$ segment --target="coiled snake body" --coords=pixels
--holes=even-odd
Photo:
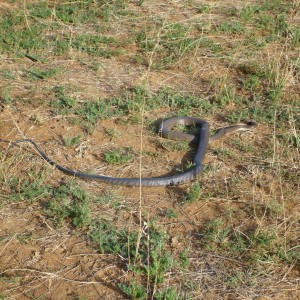
[[[197,149],[195,154],[192,168],[185,172],[173,175],[159,177],[143,178],[119,178],[85,173],[66,168],[58,164],[49,158],[33,140],[29,139],[23,139],[13,142],[10,147],[23,142],[28,142],[32,144],[43,158],[50,164],[54,166],[55,168],[68,175],[84,179],[95,180],[111,184],[129,186],[164,186],[175,185],[189,181],[197,177],[198,174],[202,172],[203,168],[203,161],[207,148],[208,142],[216,140],[231,132],[250,130],[257,126],[256,122],[250,120],[248,123],[240,125],[235,125],[219,129],[215,134],[209,136],[209,124],[204,120],[193,117],[175,117],[161,122],[159,130],[162,136],[162,137],[175,140],[186,141],[197,145]],[[199,133],[195,135],[170,130],[176,125],[197,125],[199,128]]]

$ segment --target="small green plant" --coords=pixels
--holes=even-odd
[[[41,80],[53,77],[54,76],[59,72],[59,69],[57,68],[52,68],[48,70],[39,69],[33,68],[32,68],[28,70],[25,70],[25,74],[27,78],[34,80],[37,79],[41,79]]]
[[[186,250],[179,252],[179,256],[177,262],[180,267],[180,268],[185,269],[187,269],[189,266],[189,261],[188,254]]]
[[[89,236],[93,242],[97,243],[100,253],[105,253],[125,255],[126,257],[126,249],[124,252],[123,250],[126,245],[121,245],[122,239],[124,235],[123,231],[119,231],[113,226],[107,222],[101,221],[94,221],[89,228]],[[133,245],[128,245],[131,246]]]
[[[260,9],[259,6],[253,5],[248,5],[244,7],[243,7],[240,12],[239,16],[242,21],[247,22],[251,20],[254,16],[254,15],[258,13]]]
[[[75,114],[79,116],[83,119],[86,124],[87,128],[89,128],[89,131],[92,131],[94,126],[96,125],[99,120],[103,119],[122,114],[122,111],[119,111],[113,108],[113,100],[109,101],[107,101],[99,99],[100,100],[94,101],[88,101],[86,102],[75,110]]]
[[[243,102],[243,100],[239,95],[234,87],[225,84],[218,92],[216,99],[221,107],[224,107],[232,103],[237,103],[239,104]]]
[[[0,53],[7,52],[19,53],[24,51],[40,49],[45,45],[45,41],[42,33],[44,25],[40,24],[34,24],[29,28],[25,26],[26,22],[24,15],[13,12],[9,12],[6,16],[2,16],[0,23],[0,35],[2,39],[0,46]]]
[[[6,105],[9,104],[13,102],[13,99],[10,93],[10,89],[9,88],[5,88],[2,92],[1,96],[0,97],[0,101],[4,104]]]
[[[172,152],[173,151],[181,151],[185,150],[185,151],[189,149],[189,143],[185,141],[175,141],[167,140],[163,139],[165,140],[158,141],[158,143],[160,146],[168,151]]]
[[[107,192],[97,196],[93,201],[98,204],[113,204],[113,206],[118,206],[118,203],[122,202],[124,200],[122,196],[116,195],[118,194],[114,191],[110,191],[112,192]]]
[[[30,177],[32,178],[24,179],[14,177],[9,180],[9,184],[13,193],[9,197],[14,201],[25,201],[29,203],[32,203],[37,201],[49,195],[49,190],[47,186],[43,183],[43,179],[36,174]]]
[[[226,285],[227,285],[231,288],[237,288],[246,282],[250,285],[256,284],[255,283],[255,278],[251,277],[251,273],[250,275],[247,271],[239,271],[235,273],[230,275],[228,279],[227,281],[226,279]]]
[[[233,21],[231,22],[224,22],[220,24],[217,28],[219,31],[226,32],[234,34],[241,34],[245,33],[245,29],[243,25],[239,22],[237,21]]]
[[[271,63],[265,67],[264,71],[261,73],[261,77],[264,81],[265,87],[265,93],[268,98],[273,102],[277,102],[277,101],[280,97],[282,92],[285,85],[285,79],[283,75],[279,70],[279,67],[276,62]]]
[[[105,133],[113,139],[116,138],[120,137],[121,135],[120,131],[119,131],[115,128],[105,128]]]
[[[15,79],[16,77],[14,72],[9,70],[4,69],[0,69],[0,78],[9,79]]]
[[[213,150],[213,154],[220,156],[226,157],[230,157],[230,150],[226,148],[222,147],[218,147]]]
[[[142,285],[141,285],[134,281],[133,281],[129,284],[123,283],[119,283],[118,285],[121,291],[131,298],[131,299],[138,300],[142,300],[147,299],[147,292],[146,288]]]
[[[199,39],[190,34],[191,28],[180,23],[176,21],[176,23],[165,24],[161,32],[159,40],[157,40],[156,32],[155,28],[148,28],[144,31],[137,34],[136,38],[136,42],[145,53],[151,52],[157,48],[159,50],[154,52],[152,59],[153,64],[152,67],[159,69],[166,68],[177,63],[181,59],[188,53],[197,48]]]
[[[116,42],[114,38],[112,37],[93,35],[77,35],[70,43],[71,47],[77,50],[88,53],[88,54],[93,55],[101,56],[107,58],[120,54],[120,51],[108,47],[108,45],[116,46]]]
[[[210,5],[206,4],[200,4],[197,8],[199,13],[203,13],[204,14],[208,13],[211,9]]]
[[[76,99],[67,95],[66,90],[64,86],[59,85],[54,88],[55,98],[55,99],[50,102],[50,106],[57,109],[59,113],[63,114],[67,114],[71,112],[75,108],[76,104]]]
[[[178,291],[176,287],[169,287],[165,289],[162,289],[156,292],[154,298],[156,300],[184,300],[184,299],[188,300],[190,298],[181,297],[179,292]]]
[[[300,29],[298,28],[295,28],[291,29],[291,37],[292,35],[291,43],[293,47],[298,47],[300,44]]]
[[[188,259],[185,252],[180,253],[177,260],[170,252],[165,249],[167,240],[167,236],[164,232],[160,231],[151,224],[139,235],[138,232],[134,231],[129,232],[123,229],[117,229],[107,221],[94,221],[90,226],[89,233],[90,238],[97,244],[101,253],[108,253],[120,256],[128,260],[127,268],[135,274],[148,277],[152,286],[159,286],[164,282],[166,274],[172,267],[186,268],[188,264]],[[142,286],[135,282],[132,284],[122,284],[118,286],[129,296],[138,295],[142,298],[144,294]]]
[[[148,111],[152,111],[162,107],[176,109],[179,111],[179,115],[190,115],[195,110],[203,112],[211,111],[215,109],[215,104],[210,102],[209,100],[203,99],[189,95],[185,96],[168,89],[161,89],[156,93],[152,93],[148,90],[142,87],[138,86],[131,91],[125,93],[122,97],[104,100],[99,98],[97,101],[86,101],[80,104],[74,98],[69,96],[64,86],[58,86],[54,88],[55,98],[50,102],[50,106],[56,109],[57,113],[65,114],[74,113],[78,118],[76,122],[82,123],[89,132],[92,132],[98,121],[112,117],[119,117],[124,115],[128,115],[128,120],[132,123],[137,124],[139,123],[140,113],[141,109]]]
[[[183,203],[188,203],[193,202],[199,199],[202,193],[202,191],[201,187],[199,183],[195,183],[191,185],[183,199]]]
[[[176,218],[178,215],[179,214],[172,209],[171,208],[167,208],[163,213],[164,216],[168,218]]]
[[[18,233],[17,238],[21,243],[26,244],[30,243],[30,242],[32,238],[32,234],[30,233],[21,233],[23,234],[19,234]]]
[[[124,147],[126,148],[117,148],[108,152],[104,153],[104,160],[109,164],[122,164],[130,161],[133,160],[134,156],[133,149],[128,147]]]
[[[228,242],[228,236],[230,231],[228,227],[224,226],[224,221],[220,218],[218,218],[207,223],[203,232],[203,240],[205,244],[206,249],[209,250],[213,251],[216,249],[217,245],[222,245],[224,248],[224,244]]]
[[[21,278],[19,277],[5,274],[1,274],[0,277],[0,282],[3,283],[15,284],[19,282],[20,282]]]
[[[233,139],[230,141],[230,145],[231,145],[235,148],[244,153],[246,153],[253,152],[253,145],[248,143],[246,143],[239,139]],[[230,152],[228,153],[229,155],[230,157]]]
[[[243,87],[248,90],[252,92],[259,92],[262,87],[261,86],[261,81],[259,77],[255,74],[250,74],[243,82]]]
[[[72,137],[68,136],[64,137],[62,137],[64,144],[67,148],[72,148],[78,145],[82,137],[82,135],[77,135],[79,136]]]
[[[90,211],[89,206],[90,198],[88,194],[83,190],[77,186],[70,182],[69,182],[56,188],[52,192],[52,199],[45,204],[45,210],[48,215],[53,218],[58,225],[62,225],[65,221],[70,220],[73,226],[77,227],[81,227],[89,224],[90,220]]]
[[[245,261],[250,264],[257,264],[267,262],[288,261],[293,258],[298,259],[292,251],[288,256],[283,244],[276,236],[274,230],[262,230],[258,228],[242,232],[227,225],[223,219],[218,218],[211,221],[206,224],[202,232],[202,240],[206,249],[209,251],[215,251],[221,253],[230,253],[238,258],[242,254]]]

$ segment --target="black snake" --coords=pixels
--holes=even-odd
[[[252,121],[247,122],[246,124],[236,125],[225,127],[218,130],[213,135],[209,136],[209,125],[207,121],[193,117],[175,117],[161,122],[159,129],[162,137],[175,140],[186,141],[198,145],[194,158],[193,167],[187,171],[177,174],[167,176],[146,178],[119,178],[85,173],[66,168],[58,164],[49,158],[33,140],[29,139],[23,139],[17,140],[11,144],[9,148],[19,143],[28,142],[32,144],[43,158],[50,164],[62,172],[68,175],[84,179],[96,180],[111,184],[129,186],[164,186],[175,185],[192,180],[203,170],[203,161],[207,147],[208,142],[216,140],[231,132],[250,130],[257,126],[256,122]],[[195,125],[199,127],[199,133],[194,135],[170,130],[176,125]]]

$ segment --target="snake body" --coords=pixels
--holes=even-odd
[[[202,172],[203,168],[203,161],[206,151],[208,143],[218,139],[231,132],[242,130],[250,130],[256,127],[256,124],[253,120],[245,124],[237,125],[221,128],[214,135],[209,136],[209,125],[207,121],[193,117],[175,117],[164,121],[160,123],[159,132],[161,133],[162,137],[175,140],[186,141],[197,145],[197,149],[194,156],[193,167],[187,171],[182,173],[167,176],[142,178],[121,178],[105,176],[94,174],[89,174],[63,167],[49,158],[45,153],[38,145],[37,143],[30,139],[23,139],[13,142],[10,147],[11,147],[19,143],[28,142],[33,145],[42,157],[46,161],[60,171],[68,175],[84,179],[95,180],[110,184],[129,186],[164,186],[175,185],[190,181],[198,176],[198,174]],[[170,130],[176,125],[183,125],[187,126],[191,125],[195,125],[199,127],[199,133],[195,135]]]

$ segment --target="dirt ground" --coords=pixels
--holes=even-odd
[[[110,57],[93,56],[77,49],[70,49],[67,53],[54,55],[49,49],[35,51],[46,60],[34,60],[18,53],[0,52],[0,97],[1,101],[0,122],[0,184],[0,299],[146,299],[126,294],[119,285],[136,280],[142,283],[148,292],[148,299],[238,299],[275,300],[300,299],[299,238],[300,229],[299,208],[300,181],[299,126],[299,68],[287,73],[280,67],[285,79],[277,106],[268,120],[266,116],[268,107],[263,96],[267,85],[273,79],[266,79],[256,98],[239,83],[247,77],[239,65],[243,63],[252,64],[255,60],[266,63],[265,68],[286,55],[292,62],[299,56],[299,46],[284,51],[284,41],[275,39],[257,52],[244,43],[247,38],[243,35],[211,30],[229,18],[228,11],[241,9],[247,5],[259,5],[261,1],[139,1],[124,1],[126,9],[134,13],[127,15],[118,14],[114,11],[110,14],[108,34],[122,41],[115,47],[122,47],[120,54]],[[128,269],[128,258],[110,253],[101,253],[98,246],[89,237],[89,223],[82,226],[73,226],[70,215],[59,225],[45,208],[50,196],[39,195],[29,199],[24,196],[21,186],[27,180],[31,182],[41,180],[41,184],[54,190],[70,181],[97,199],[89,202],[90,219],[106,220],[117,228],[146,230],[152,222],[167,235],[166,251],[177,257],[182,250],[187,252],[189,266],[184,270],[174,268],[165,271],[163,284],[153,286],[149,279]],[[193,182],[171,187],[127,187],[110,185],[99,182],[72,178],[57,170],[40,157],[34,148],[27,144],[21,144],[9,149],[10,142],[25,138],[35,140],[50,158],[66,167],[91,173],[117,177],[153,177],[182,171],[193,158],[193,149],[178,147],[176,143],[169,144],[153,130],[153,123],[157,120],[185,113],[183,109],[210,122],[211,131],[257,116],[258,127],[251,131],[236,133],[209,144],[204,161],[205,168],[203,174]],[[122,115],[98,119],[89,132],[86,119],[75,110],[66,114],[51,104],[57,97],[55,86],[65,86],[64,94],[76,100],[78,107],[91,100],[120,98],[124,102],[134,101],[130,97],[137,86],[143,86],[154,99],[165,88],[181,95],[201,98],[217,105],[215,109],[177,107],[172,105],[132,110]],[[184,50],[171,65],[155,65],[162,60],[164,48],[160,49],[160,39],[166,38],[162,29],[169,23],[184,24],[192,35],[203,34],[221,44],[223,53],[200,46],[192,51]],[[133,148],[134,158],[122,164],[108,164],[102,156],[114,148]],[[147,52],[134,40],[124,42],[143,28],[157,44]],[[247,104],[241,101],[218,102],[219,91],[228,85],[234,86],[236,95],[248,98]],[[80,25],[65,23],[60,32],[76,34],[79,30],[89,33],[94,28],[89,22]],[[0,6],[0,17],[12,10],[24,10],[18,1],[1,1]],[[175,286],[179,294],[175,296],[155,297],[155,289],[162,289]],[[37,78],[30,71],[56,69],[54,76]],[[245,118],[241,111],[243,106],[261,109],[262,115],[250,113]],[[186,201],[196,183],[202,190],[194,201]],[[207,230],[213,220],[223,220],[219,232]],[[244,251],[237,250],[238,237],[251,241]],[[67,147],[64,138],[81,136],[75,146]],[[272,233],[272,241],[255,239],[263,232]],[[299,23],[299,11],[287,12],[287,17]],[[30,16],[31,10],[27,7],[29,27],[39,18]],[[155,20],[161,24],[152,31],[146,28]],[[225,76],[228,82],[215,81]],[[37,1],[24,1],[25,6]],[[243,117],[236,121],[236,112]],[[222,231],[226,227],[231,234]]]

